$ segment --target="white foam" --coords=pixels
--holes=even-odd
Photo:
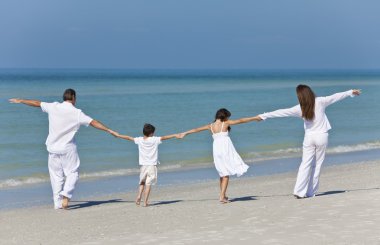
[[[284,158],[295,156],[300,156],[302,152],[302,148],[288,148],[286,149],[281,149],[272,151],[262,152],[253,152],[248,154],[247,157],[244,157],[247,162],[256,161],[261,161],[273,159]],[[47,174],[46,176],[36,177],[24,177],[7,179],[0,182],[0,189],[23,186],[44,183],[49,182],[49,177]],[[379,149],[380,149],[380,141],[374,141],[361,144],[353,145],[342,145],[328,148],[326,153],[333,154],[343,153]],[[133,169],[119,169],[106,171],[92,172],[87,173],[82,171],[80,174],[80,178],[82,179],[103,178],[119,176],[126,176],[139,173],[138,167]],[[160,171],[169,171],[182,168],[184,166],[181,164],[175,164],[173,165],[159,165]],[[202,166],[202,163],[197,163],[196,166]]]
[[[0,189],[29,185],[44,183],[51,181],[47,175],[42,177],[24,177],[8,179],[0,181]],[[103,178],[121,176],[126,176],[139,173],[139,169],[135,168],[136,169],[119,169],[107,171],[92,172],[88,173],[84,172],[80,173],[80,179],[84,179]],[[159,166],[160,171],[168,171],[181,168],[181,164],[174,164],[176,165]]]
[[[7,179],[3,181],[0,181],[0,189],[10,187],[15,187],[25,185],[29,185],[41,183],[49,181],[49,178],[47,177],[22,177],[24,178]]]
[[[259,161],[279,158],[283,158],[287,157],[298,156],[302,154],[302,148],[288,148],[286,149],[281,149],[272,151],[262,152],[253,152],[249,154],[249,160],[261,160]],[[376,141],[372,142],[369,142],[361,144],[353,145],[343,145],[332,147],[327,148],[327,153],[330,154],[335,154],[353,152],[369,150],[380,149],[380,141]]]

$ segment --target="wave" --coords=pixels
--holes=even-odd
[[[24,177],[8,179],[1,181],[0,182],[0,189],[2,189],[11,187],[15,187],[20,186],[37,184],[47,182],[49,181],[49,177],[48,176],[44,177]]]
[[[280,158],[284,158],[298,156],[302,155],[302,148],[288,148],[286,149],[281,149],[272,151],[260,152],[253,152],[246,154],[248,161],[261,161]],[[354,145],[341,145],[327,148],[327,154],[335,154],[353,152],[369,150],[380,149],[380,141],[373,141],[375,142],[370,142]]]
[[[242,154],[243,159],[248,162],[254,162],[267,160],[300,156],[302,152],[302,148],[289,148],[285,149],[281,149],[272,151],[260,152],[253,152],[245,154]],[[37,184],[45,183],[50,181],[48,175],[41,175],[37,176],[28,176],[8,179],[0,181],[0,189],[25,186]],[[80,178],[86,180],[122,176],[134,175],[139,173],[139,168],[135,168],[131,169],[118,169],[95,172],[80,172]],[[352,152],[369,150],[380,149],[380,141],[373,142],[369,142],[355,145],[343,145],[327,148],[327,154],[335,154]],[[165,165],[159,165],[159,171],[170,171],[187,168],[210,166],[213,163],[211,158],[209,163],[204,158],[200,159],[195,159],[177,164]]]
[[[29,176],[7,179],[0,182],[0,189],[24,186],[49,182],[50,180],[48,175],[45,175],[37,177],[27,177]],[[104,178],[110,177],[126,176],[140,173],[138,168],[133,169],[118,169],[106,171],[92,172],[80,172],[80,179],[86,179],[84,180]],[[159,166],[160,171],[171,171],[183,167],[179,164],[173,164],[175,165]]]

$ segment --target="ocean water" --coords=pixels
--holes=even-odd
[[[324,96],[354,88],[362,88],[363,95],[356,98],[348,98],[329,107],[327,113],[333,128],[330,132],[329,154],[338,154],[380,149],[380,98],[380,72],[336,71],[295,71],[291,72],[267,71],[160,71],[142,70],[138,71],[108,70],[0,70],[0,189],[21,188],[40,183],[48,183],[47,154],[44,143],[48,132],[47,114],[43,113],[40,109],[8,103],[8,99],[14,97],[36,99],[48,102],[61,101],[62,92],[67,88],[74,88],[77,92],[77,107],[82,109],[85,113],[121,133],[133,136],[141,136],[143,123],[150,123],[156,126],[156,135],[160,136],[184,131],[196,127],[211,123],[217,109],[224,107],[232,111],[232,118],[246,117],[281,108],[285,108],[298,104],[294,88],[301,83],[310,85],[318,96]],[[303,120],[292,118],[283,118],[234,126],[230,135],[238,151],[247,162],[252,163],[268,159],[296,157],[300,157],[303,134]],[[90,127],[83,127],[77,135],[78,148],[81,160],[81,181],[109,177],[130,175],[138,173],[138,147],[131,142],[115,138],[105,133]],[[212,139],[209,131],[191,135],[182,140],[175,139],[166,141],[159,147],[160,164],[160,170],[182,170],[212,165]]]

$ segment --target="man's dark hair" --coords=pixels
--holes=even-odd
[[[155,132],[155,127],[152,125],[147,123],[147,124],[144,125],[143,131],[143,135],[147,137],[151,135]]]
[[[70,89],[66,89],[63,95],[63,101],[73,101],[76,97],[76,93],[74,89],[68,88]]]

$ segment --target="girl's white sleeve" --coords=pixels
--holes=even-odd
[[[338,93],[328,96],[324,97],[320,97],[321,100],[325,106],[326,107],[334,103],[344,99],[350,96],[353,97],[354,97],[353,90],[349,90],[349,91]]]
[[[299,104],[295,106],[287,109],[281,109],[267,113],[260,114],[259,117],[264,120],[268,119],[268,118],[287,117],[302,117],[302,112]]]

